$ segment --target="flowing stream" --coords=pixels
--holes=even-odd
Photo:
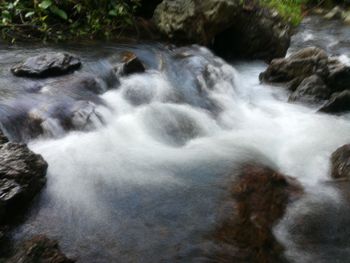
[[[291,206],[286,215],[274,231],[277,238],[286,248],[286,255],[291,262],[346,262],[350,256],[350,214],[344,192],[329,183],[329,158],[332,152],[340,146],[350,142],[350,115],[336,116],[316,113],[316,108],[288,103],[288,93],[284,88],[260,84],[257,76],[267,67],[263,62],[234,61],[228,64],[205,48],[197,46],[177,48],[154,44],[122,45],[100,44],[64,47],[12,47],[0,46],[1,95],[0,110],[3,114],[0,120],[4,130],[15,140],[27,140],[32,150],[43,155],[49,164],[47,184],[25,223],[14,232],[14,239],[26,238],[36,234],[45,234],[59,241],[64,252],[82,262],[206,262],[206,256],[218,246],[209,236],[222,219],[221,203],[229,197],[235,169],[244,162],[258,161],[297,178],[305,188],[306,196]],[[89,91],[71,90],[46,83],[39,89],[35,81],[13,78],[7,69],[25,57],[53,49],[69,51],[83,57],[83,72],[98,74],[104,93],[94,97]],[[318,18],[307,18],[293,40],[291,50],[310,45],[318,45],[347,62],[350,48],[347,37],[350,33],[350,29],[328,20],[326,27]],[[66,133],[50,110],[71,107],[85,100],[96,107],[87,130]],[[124,51],[133,51],[147,66],[147,72],[124,77],[117,81],[109,81],[109,76],[117,55]],[[27,130],[21,114],[29,111],[45,115],[44,136],[34,140],[26,137]]]

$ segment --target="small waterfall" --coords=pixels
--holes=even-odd
[[[59,241],[64,252],[82,262],[206,262],[205,255],[219,247],[208,236],[220,222],[219,214],[222,202],[230,197],[229,187],[232,183],[235,169],[245,162],[255,161],[266,164],[299,180],[305,189],[305,197],[291,206],[283,219],[275,228],[275,236],[286,248],[286,255],[291,262],[331,262],[332,257],[344,262],[349,258],[348,223],[349,216],[345,196],[329,183],[329,157],[336,148],[350,141],[350,115],[334,116],[317,113],[315,108],[288,103],[288,92],[285,88],[260,84],[257,76],[267,67],[263,62],[257,61],[227,63],[203,47],[193,46],[178,48],[164,46],[160,44],[141,44],[137,45],[106,45],[102,47],[65,47],[70,51],[82,57],[84,62],[83,70],[67,78],[33,81],[11,77],[8,69],[4,69],[4,76],[0,76],[0,124],[12,140],[27,141],[32,150],[43,155],[49,164],[47,185],[24,224],[15,231],[14,239],[27,238],[34,234],[45,234]],[[324,47],[330,52],[334,51],[334,39],[341,48],[341,60],[348,62],[348,46],[330,26],[320,30],[321,21],[310,19],[301,26],[301,33],[295,34],[291,51],[312,44]],[[114,67],[124,51],[133,52],[146,64],[147,72],[117,78]],[[0,54],[13,64],[27,56],[51,49],[23,49],[19,51],[0,50]],[[88,86],[80,85],[80,81],[88,81]]]

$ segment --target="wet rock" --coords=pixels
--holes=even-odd
[[[28,58],[26,61],[15,66],[11,69],[12,73],[17,76],[30,77],[38,77],[42,78],[54,76],[63,75],[73,71],[80,68],[81,64],[80,59],[70,54],[64,53],[49,53]]]
[[[299,101],[313,104],[315,103],[319,103],[328,99],[330,95],[330,91],[329,89],[320,77],[316,75],[313,75],[309,77],[304,79],[294,92],[290,95],[289,100],[290,101]]]
[[[328,69],[328,74],[326,79],[327,83],[334,93],[336,91],[341,91],[346,89],[350,89],[350,67],[346,65],[345,65],[336,59],[331,59],[329,60]]]
[[[10,141],[8,139],[3,133],[3,132],[0,131],[0,145],[4,144]]]
[[[286,58],[280,59],[275,59],[271,62],[266,71],[261,73],[259,77],[261,81],[271,83],[283,83],[293,92],[288,101],[300,101],[310,103],[319,103],[325,100],[330,100],[319,110],[324,112],[337,113],[348,111],[350,109],[349,105],[350,75],[350,67],[342,63],[336,58],[329,57],[324,50],[314,47],[308,47],[297,52]]]
[[[154,13],[153,20],[156,26],[161,33],[169,39],[182,43],[197,43],[203,45],[212,45],[216,51],[223,51],[229,55],[242,55],[248,57],[269,59],[276,57],[284,56],[289,45],[290,39],[290,27],[280,19],[277,14],[264,9],[256,5],[245,5],[243,1],[235,0],[165,0],[158,5]]]
[[[11,215],[16,214],[29,203],[32,198],[37,194],[46,182],[45,176],[48,165],[42,157],[32,152],[26,145],[8,142],[0,145],[0,223],[7,222],[10,220]]]
[[[4,261],[7,263],[72,263],[76,261],[71,259],[70,259],[65,256],[61,251],[59,247],[58,242],[50,239],[44,236],[36,236],[31,239],[25,242],[18,248],[16,250],[15,254],[10,258]]]
[[[129,75],[137,73],[141,73],[145,72],[146,69],[144,65],[140,59],[134,54],[132,53],[128,53],[130,54],[125,55],[123,59],[123,63],[121,73],[121,75]]]
[[[61,91],[73,92],[91,97],[89,94],[83,92],[90,92],[94,94],[101,94],[105,92],[107,88],[102,85],[103,81],[93,74],[84,73],[82,74],[75,74],[71,76],[63,77],[47,84],[43,88],[42,92],[50,91],[57,93]]]
[[[312,76],[310,75],[318,74],[322,76],[327,75],[328,67],[327,69],[328,57],[325,51],[321,49],[314,47],[309,47],[301,50],[297,52],[286,58],[276,59],[272,60],[265,72],[261,73],[259,77],[261,81],[268,82],[277,83],[288,82],[294,80],[298,80],[300,81],[299,85],[305,78]]]
[[[343,10],[338,6],[335,7],[324,16],[325,19],[330,19],[328,20],[335,19],[341,19],[343,15]]]
[[[281,174],[267,167],[253,164],[254,165],[246,165],[242,170],[237,180],[231,190],[235,203],[233,208],[234,212],[229,213],[228,217],[218,229],[215,233],[215,239],[219,242],[228,245],[227,251],[220,251],[220,258],[225,260],[221,262],[254,262],[258,263],[265,262],[286,262],[283,255],[284,248],[275,238],[272,231],[273,228],[283,216],[289,203],[299,198],[303,193],[301,185],[293,178]],[[236,251],[233,255],[229,252]]]
[[[336,113],[334,114],[348,112],[350,111],[350,90],[346,90],[341,92],[340,92],[332,94],[332,95],[329,101],[319,110],[320,112],[331,113]]]
[[[336,179],[350,179],[350,143],[339,148],[332,154],[331,159],[331,176]]]

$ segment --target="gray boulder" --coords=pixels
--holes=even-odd
[[[38,77],[42,78],[54,76],[63,75],[73,71],[80,68],[81,62],[79,58],[73,55],[66,53],[48,53],[28,58],[28,59],[21,63],[11,68],[12,73],[17,76],[28,77]]]
[[[298,85],[306,78],[316,74],[323,76],[327,75],[328,68],[327,67],[328,61],[328,57],[327,53],[323,50],[319,48],[315,47],[309,47],[301,50],[293,54],[286,58],[281,58],[272,60],[265,72],[260,74],[260,80],[265,82],[272,83],[278,83],[289,82],[295,80],[299,81]]]
[[[344,90],[346,91],[339,92],[332,94],[331,98],[330,99],[319,111],[321,112],[337,114],[340,113],[349,112],[350,110],[350,90]]]
[[[154,13],[153,20],[159,31],[167,38],[180,43],[195,43],[203,45],[213,46],[214,50],[221,51],[230,55],[269,59],[284,56],[289,45],[290,39],[290,28],[288,24],[283,22],[276,13],[270,12],[256,5],[245,6],[244,1],[238,0],[165,0],[158,5]]]
[[[289,101],[297,101],[309,103],[314,104],[319,103],[328,99],[330,95],[330,91],[329,89],[322,79],[322,78],[317,75],[312,75],[312,76],[305,78],[293,93],[289,96]]]
[[[286,85],[292,92],[288,101],[300,101],[310,103],[319,103],[328,100],[319,111],[330,113],[338,113],[350,111],[350,67],[342,63],[337,59],[332,57],[328,57],[327,53],[322,49],[315,47],[307,47],[285,58],[273,59],[267,69],[259,75],[261,81],[269,83],[281,83]]]
[[[48,166],[44,159],[41,156],[34,153],[25,145],[16,143],[7,142],[0,145],[0,223],[8,222],[13,214],[17,214],[21,208],[25,208],[33,197],[41,190],[46,181],[45,175]]]

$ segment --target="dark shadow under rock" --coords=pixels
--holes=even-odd
[[[194,43],[213,47],[215,51],[226,57],[230,56],[271,60],[272,58],[284,56],[289,46],[291,31],[290,25],[283,20],[276,12],[272,12],[258,5],[258,1],[206,0],[165,0],[158,5],[154,13],[153,20],[155,25],[161,34],[174,43],[185,44]]]

